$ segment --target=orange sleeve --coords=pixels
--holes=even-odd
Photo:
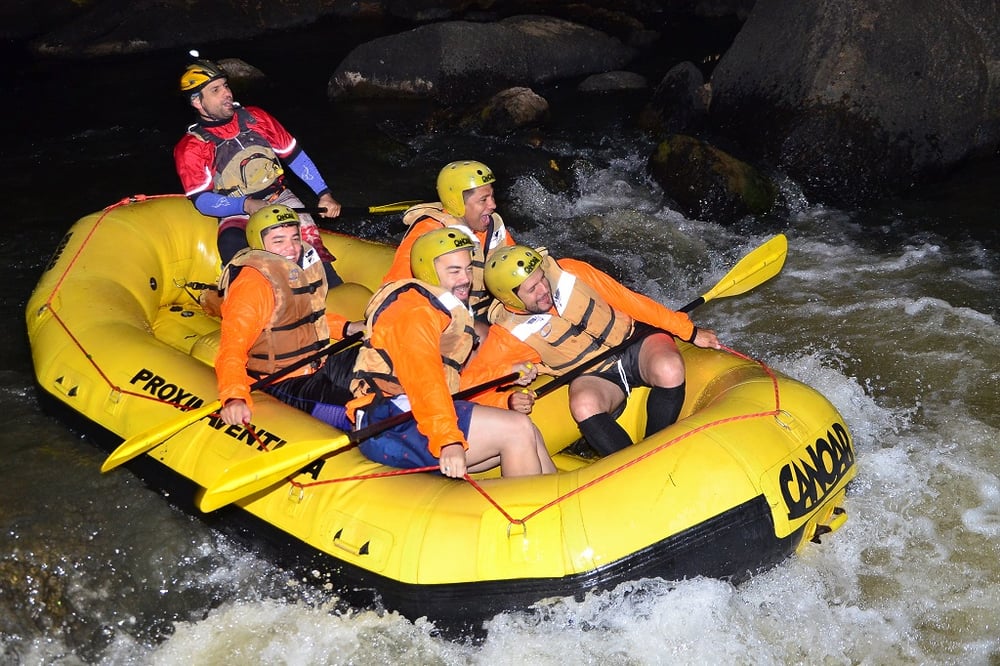
[[[249,351],[272,317],[275,305],[273,292],[270,282],[258,271],[250,267],[244,267],[232,282],[221,308],[222,316],[220,346],[215,362],[215,368],[219,398],[223,404],[232,399],[242,399],[252,408],[253,402],[250,393],[251,380],[246,370]]]
[[[466,389],[495,379],[511,373],[515,364],[529,362],[536,364],[540,362],[540,356],[534,349],[514,336],[501,326],[491,325],[488,334],[474,357],[463,371],[461,377],[461,388]],[[507,408],[508,391],[490,390],[470,399],[477,403],[496,407]]]
[[[373,347],[384,350],[391,358],[396,376],[406,392],[419,431],[428,438],[428,448],[432,455],[439,457],[442,447],[458,442],[468,449],[466,438],[459,428],[457,416],[440,355],[440,336],[450,321],[449,317],[435,308],[421,295],[406,291],[381,313],[372,331],[371,342]]]
[[[346,317],[338,313],[327,311],[326,314],[326,319],[330,334],[332,340],[340,340],[344,338],[344,327],[349,321]]]
[[[414,223],[402,239],[395,253],[392,265],[382,280],[383,284],[389,282],[413,277],[410,265],[410,251],[417,238],[423,234],[434,229],[442,228],[442,224],[430,217],[424,217]]]
[[[647,297],[630,290],[605,273],[584,262],[571,259],[560,259],[558,264],[581,279],[601,295],[612,307],[629,315],[635,320],[646,323],[670,333],[685,341],[690,341],[694,334],[694,325],[687,314],[671,310]]]

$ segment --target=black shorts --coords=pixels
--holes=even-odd
[[[320,370],[309,375],[293,377],[262,389],[284,402],[309,413],[317,403],[344,405],[353,397],[350,386],[354,363],[360,350],[360,344],[340,352],[330,355]]]
[[[613,364],[603,370],[591,372],[584,372],[581,376],[593,376],[608,380],[618,386],[627,397],[633,388],[640,386],[651,386],[643,381],[640,370],[639,361],[640,351],[645,338],[634,341],[622,354],[611,358]]]

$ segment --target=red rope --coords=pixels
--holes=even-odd
[[[194,408],[188,406],[122,388],[112,382],[99,365],[71,330],[52,305],[53,300],[89,242],[110,212],[119,207],[153,199],[184,197],[180,194],[152,195],[137,194],[121,200],[104,208],[100,216],[70,260],[66,268],[59,277],[56,284],[46,300],[44,306],[110,389],[120,394],[170,405],[178,409],[189,410]]]
[[[111,211],[121,206],[154,199],[183,197],[184,195],[178,194],[156,195],[150,196],[142,194],[137,194],[125,198],[104,208],[101,215],[88,234],[86,238],[80,245],[77,251],[60,277],[45,303],[46,308],[50,306],[52,299],[59,290],[62,285],[63,281],[70,272],[85,247],[105,218]]]

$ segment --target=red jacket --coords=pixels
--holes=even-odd
[[[213,189],[215,145],[186,132],[174,149],[174,156],[176,169],[186,196],[191,197],[197,193]],[[249,106],[244,108],[258,121],[253,125],[253,130],[265,138],[270,144],[276,155],[283,160],[289,157],[296,147],[296,139],[272,116],[258,107]],[[237,114],[223,125],[206,124],[201,125],[208,131],[224,139],[232,139],[240,133]]]

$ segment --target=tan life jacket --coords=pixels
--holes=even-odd
[[[440,353],[450,391],[454,394],[459,388],[460,373],[477,342],[471,314],[465,304],[445,289],[414,279],[407,279],[386,283],[374,294],[366,310],[366,340],[359,352],[351,385],[352,392],[358,397],[374,393],[380,396],[393,396],[406,393],[394,373],[391,357],[386,352],[371,345],[371,333],[381,313],[401,295],[408,291],[416,291],[428,300],[434,307],[450,316],[450,322],[440,336]]]
[[[228,288],[240,270],[247,267],[257,270],[271,282],[275,300],[275,307],[270,321],[249,351],[247,370],[251,376],[260,377],[281,369],[329,344],[330,334],[325,314],[327,287],[324,268],[316,251],[304,243],[302,267],[272,252],[247,248],[236,254],[220,275],[218,294],[224,299]]]
[[[484,247],[477,242],[472,253],[472,284],[469,301],[473,312],[477,319],[485,319],[489,307],[494,300],[485,287],[484,276],[485,260],[494,249],[505,245],[508,235],[507,230],[500,215],[494,212],[485,233],[486,243]],[[414,205],[404,213],[403,222],[409,227],[424,218],[430,217],[444,226],[453,227],[461,227],[471,232],[466,221],[445,212],[441,202]]]
[[[574,275],[561,269],[554,259],[545,255],[541,266],[552,292],[555,313],[532,314],[509,311],[499,300],[489,310],[489,321],[504,327],[516,337],[533,348],[541,356],[542,372],[556,376],[562,375],[606,350],[622,343],[631,335],[634,327],[630,316],[613,308],[591,287]],[[609,359],[591,370],[598,371],[611,366],[615,361]]]

